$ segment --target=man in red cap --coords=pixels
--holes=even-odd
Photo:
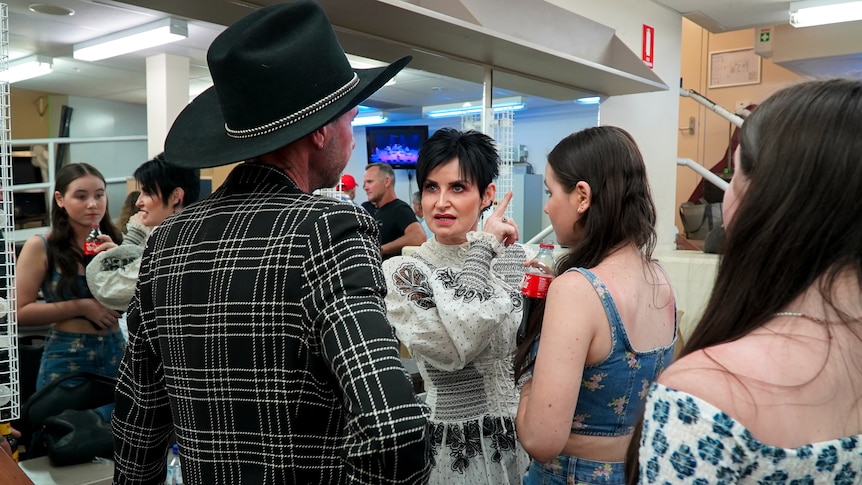
[[[354,205],[358,205],[355,201],[355,190],[358,185],[354,177],[348,174],[343,174],[341,177],[341,181],[337,187],[343,196],[341,198],[343,201],[353,203]]]

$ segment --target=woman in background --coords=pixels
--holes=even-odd
[[[631,135],[618,127],[606,126],[587,129],[564,138],[549,154],[544,181],[550,196],[544,210],[548,214],[560,244],[571,248],[558,264],[559,275],[551,282],[544,306],[540,305],[531,313],[525,340],[520,343],[515,365],[519,378],[524,375],[529,378],[522,388],[517,420],[518,439],[533,459],[523,484],[623,484],[624,476],[623,460],[649,386],[672,359],[676,330],[675,304],[668,278],[651,257],[655,241],[655,212],[642,157]]]
[[[23,246],[16,265],[16,283],[18,324],[24,326],[52,325],[44,349],[36,385],[37,390],[59,377],[77,371],[88,371],[115,379],[125,343],[118,325],[119,312],[106,307],[94,299],[88,287],[84,270],[91,257],[84,255],[83,244],[93,224],[98,224],[102,232],[101,239],[122,241],[122,235],[113,225],[107,209],[106,183],[100,172],[90,165],[83,163],[64,165],[57,173],[51,211],[51,231],[47,236],[37,235],[30,237]],[[109,422],[113,404],[95,410],[104,422]],[[37,302],[40,287],[44,296],[44,302]]]
[[[100,251],[87,267],[87,282],[94,297],[107,307],[120,311],[126,311],[133,296],[138,277],[141,257],[151,231],[170,215],[179,211],[189,204],[197,200],[200,192],[200,170],[173,166],[165,160],[163,154],[159,154],[153,159],[144,163],[134,171],[134,176],[141,188],[140,194],[136,201],[139,211],[131,217],[127,225],[126,237],[119,246],[111,242],[104,243]]]
[[[127,224],[132,215],[138,212],[137,201],[140,191],[136,190],[128,194],[121,209],[120,215],[117,220],[116,227],[121,230],[125,230]]]
[[[725,246],[713,291],[701,320],[682,351],[682,357],[660,377],[648,396],[639,455],[630,461],[640,469],[629,476],[630,483],[727,483],[848,484],[862,481],[862,232],[862,81],[831,80],[801,83],[777,92],[752,111],[742,126],[731,185],[724,196]]]
[[[433,233],[429,229],[425,221],[422,206],[422,191],[418,190],[413,193],[412,200],[412,207],[415,214],[426,235],[426,239],[430,239],[433,238]]]
[[[511,192],[488,218],[482,231],[477,230],[480,214],[493,205],[497,189],[492,181],[498,174],[499,159],[492,140],[484,134],[444,128],[434,133],[421,147],[418,159],[417,181],[422,193],[421,204],[429,228],[434,235],[409,257],[397,256],[382,263],[388,289],[386,300],[389,318],[398,337],[415,358],[427,388],[427,402],[431,408],[433,469],[429,483],[443,485],[518,484],[528,459],[516,440],[514,421],[518,396],[513,379],[512,356],[523,309],[520,287],[526,256],[523,246],[511,244],[519,238],[517,226],[503,215],[511,197]]]

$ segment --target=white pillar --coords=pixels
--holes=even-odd
[[[146,58],[146,65],[148,157],[153,157],[164,150],[164,142],[167,134],[174,120],[189,101],[189,58],[165,54],[159,54]]]
[[[484,70],[483,90],[482,105],[483,103],[481,119],[482,133],[492,137],[492,130],[491,125],[494,119],[493,112],[493,69],[487,66]]]

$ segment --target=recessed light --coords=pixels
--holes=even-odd
[[[69,16],[74,15],[75,11],[71,9],[64,7],[54,5],[44,4],[33,4],[29,5],[28,9],[35,13],[39,13],[48,15],[59,16]]]

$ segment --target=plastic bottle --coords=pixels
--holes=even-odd
[[[17,439],[13,436],[11,431],[11,427],[9,423],[0,423],[0,435],[2,435],[1,439],[5,439],[9,444],[12,451],[12,455],[11,456],[14,461],[18,462],[19,455],[18,448],[18,444]]]
[[[183,481],[180,458],[177,444],[173,444],[167,470],[167,477],[165,485],[182,485]]]
[[[555,276],[556,266],[556,261],[553,254],[554,245],[544,240],[540,245],[540,249],[536,257],[528,264],[521,286],[521,290],[524,296],[529,298],[544,299],[551,281]]]
[[[91,224],[91,229],[85,240],[84,244],[83,251],[85,255],[96,255],[96,248],[104,242],[97,238],[102,234],[98,223]]]

